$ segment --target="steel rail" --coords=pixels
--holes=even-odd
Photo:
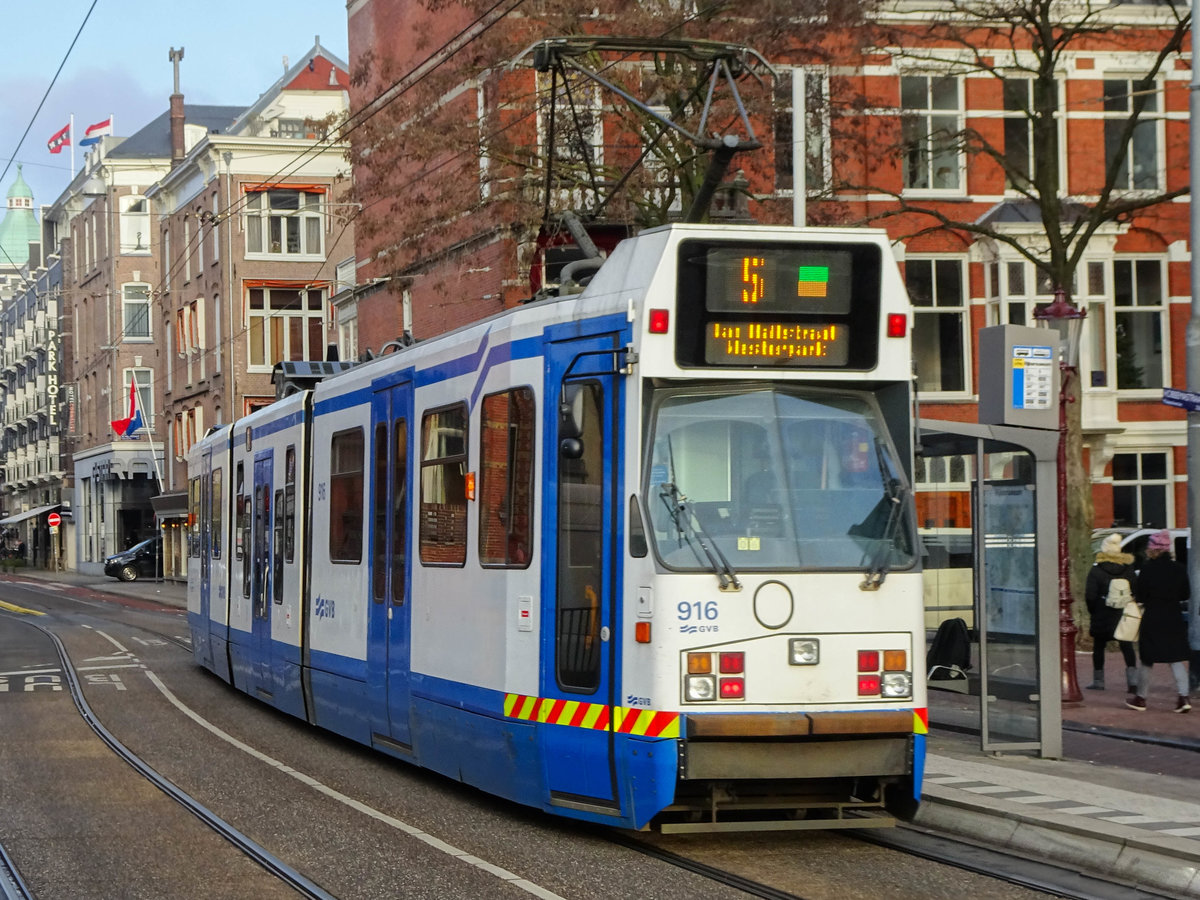
[[[50,630],[32,622],[27,623],[46,634],[56,647],[73,700],[81,716],[106,745],[157,788],[181,805],[212,829],[265,869],[302,895],[317,900],[335,900],[334,896],[268,851],[162,776],[138,756],[127,748],[99,722],[84,697],[82,688],[62,641]]]

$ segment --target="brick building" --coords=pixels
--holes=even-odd
[[[182,454],[205,430],[275,398],[270,371],[282,359],[321,358],[332,335],[330,322],[335,263],[352,252],[353,228],[339,216],[338,188],[345,170],[344,148],[325,139],[326,125],[346,109],[347,67],[317,43],[250,107],[185,105],[176,56],[175,87],[167,111],[129,137],[104,136],[46,216],[63,256],[64,315],[74,342],[64,379],[78,391],[79,405],[70,435],[78,570],[100,572],[104,557],[157,532],[164,536],[164,571],[169,576],[183,572],[186,471]],[[141,429],[116,430],[133,410],[140,414]]]
[[[1066,232],[1099,203],[1129,201],[1125,213],[1088,227],[1067,291],[1087,314],[1080,365],[1082,452],[1097,524],[1180,524],[1186,519],[1184,414],[1161,404],[1162,387],[1184,385],[1184,335],[1189,299],[1187,116],[1190,44],[1173,3],[1084,4],[1079,32],[1045,67],[1025,31],[974,22],[980,3],[945,3],[940,30],[925,5],[893,0],[865,23],[821,33],[821,53],[813,52],[811,23],[795,22],[792,41],[770,57],[778,73],[774,130],[767,124],[763,150],[741,156],[751,217],[760,222],[791,221],[795,175],[805,177],[806,224],[876,224],[889,230],[914,303],[918,382],[923,416],[974,421],[979,382],[976,332],[988,323],[1034,324],[1034,311],[1052,299],[1053,279],[1036,261],[1050,258],[1039,198],[1053,196]],[[537,179],[505,168],[489,154],[489,137],[524,130],[534,157],[546,150],[547,79],[530,68],[504,66],[532,41],[547,37],[528,4],[510,17],[461,2],[430,16],[420,0],[354,0],[348,7],[353,114],[370,120],[429,81],[443,101],[428,127],[447,136],[391,186],[373,169],[386,138],[365,128],[352,135],[356,183],[365,213],[390,206],[391,223],[365,219],[356,243],[358,332],[387,339],[411,327],[421,338],[518,303],[536,290],[547,259],[545,232],[512,213]],[[598,137],[589,153],[619,154],[621,122],[612,95],[587,94]],[[425,208],[446,198],[430,186],[448,168],[457,180],[452,203],[435,219],[407,227],[404,206]],[[638,224],[610,213],[586,221],[601,250]],[[449,121],[480,123],[476,152],[465,157],[452,150]],[[1038,122],[1051,123],[1057,182],[1038,181],[1039,150],[1048,141]],[[791,81],[801,73],[808,105],[804,129],[793,129]],[[618,33],[625,20],[604,19],[608,4],[599,4],[583,29]],[[486,56],[472,76],[453,81],[454,60]],[[804,134],[803,166],[792,165],[797,130]],[[571,203],[569,192],[557,191],[547,201]],[[393,140],[417,147],[406,134]]]

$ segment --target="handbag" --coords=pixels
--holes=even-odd
[[[1114,639],[1118,641],[1134,641],[1138,639],[1142,614],[1142,609],[1136,601],[1131,600],[1127,602],[1114,632]]]

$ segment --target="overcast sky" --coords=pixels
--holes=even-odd
[[[71,154],[68,146],[55,156],[47,150],[47,141],[74,116],[76,146],[88,126],[114,115],[117,136],[128,136],[168,109],[174,82],[170,48],[185,48],[180,67],[180,88],[187,103],[249,106],[283,74],[283,56],[295,64],[313,45],[315,36],[333,54],[348,64],[346,0],[205,0],[196,3],[173,0],[22,0],[2,3],[11,30],[4,37],[4,54],[0,65],[0,197],[9,191],[21,162],[23,176],[33,190],[35,206],[52,203],[71,180]],[[86,148],[75,147],[76,172],[83,165]]]

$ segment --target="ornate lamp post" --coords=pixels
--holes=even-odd
[[[1066,465],[1068,385],[1070,376],[1077,374],[1081,330],[1086,312],[1073,305],[1067,298],[1066,291],[1060,287],[1055,290],[1053,303],[1034,311],[1034,318],[1041,324],[1058,332],[1061,341],[1059,415],[1059,439],[1057,459],[1057,503],[1059,586],[1059,616],[1062,698],[1063,702],[1082,702],[1082,696],[1077,680],[1075,660],[1075,640],[1077,632],[1071,610],[1073,600],[1071,591],[1068,537],[1067,488]]]

